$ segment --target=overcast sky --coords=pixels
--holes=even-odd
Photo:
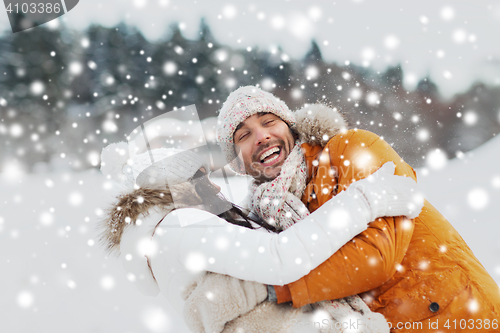
[[[73,28],[84,29],[91,23],[113,26],[123,20],[140,28],[147,38],[154,41],[168,35],[168,25],[178,22],[187,38],[196,38],[201,17],[205,17],[217,40],[224,44],[245,48],[249,46],[272,49],[278,45],[292,58],[301,58],[309,48],[311,39],[316,39],[326,60],[342,63],[346,61],[380,70],[386,69],[387,65],[401,63],[405,72],[405,86],[411,90],[419,79],[427,75],[437,82],[442,93],[447,96],[467,89],[477,79],[500,86],[500,45],[498,41],[500,29],[500,2],[487,0],[451,1],[429,0],[408,1],[390,0],[288,1],[268,1],[118,0],[82,0],[75,8],[60,19]],[[0,16],[0,28],[11,34],[6,13]]]

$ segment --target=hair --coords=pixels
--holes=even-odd
[[[275,227],[268,223],[256,215],[251,215],[240,207],[228,201],[213,185],[203,177],[201,181],[196,182],[195,189],[198,195],[202,200],[206,210],[215,214],[230,223],[252,229],[258,229],[252,225],[252,222],[269,231],[277,233],[281,231]]]
[[[293,137],[295,141],[299,139],[299,135],[298,131],[294,128],[293,128],[289,125],[287,124]]]

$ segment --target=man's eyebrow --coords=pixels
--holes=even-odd
[[[236,128],[234,132],[235,134],[240,128],[241,130],[242,125],[243,127],[243,122],[241,122]]]

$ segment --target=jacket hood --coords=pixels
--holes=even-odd
[[[321,103],[314,104],[308,104],[295,112],[296,124],[292,128],[299,133],[299,139],[306,143],[317,145],[325,146],[328,141],[334,136],[347,130],[348,125],[344,115],[335,107],[333,108]]]
[[[143,221],[139,220],[149,215],[153,212],[162,212],[166,215],[175,208],[180,208],[196,206],[201,204],[201,200],[190,183],[186,182],[172,186],[178,196],[175,197],[175,205],[171,193],[168,189],[140,188],[131,191],[118,196],[116,201],[105,211],[104,217],[98,227],[101,231],[100,238],[100,242],[107,252],[111,254],[120,254],[120,242],[123,234],[126,229],[133,225],[141,225]]]

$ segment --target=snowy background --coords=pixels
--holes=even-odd
[[[498,219],[500,196],[500,98],[500,54],[496,35],[500,28],[500,5],[493,0],[455,2],[423,0],[418,2],[383,1],[293,2],[284,1],[260,2],[145,0],[84,0],[68,14],[41,27],[12,35],[6,14],[0,15],[0,120],[0,269],[2,332],[183,332],[188,330],[163,298],[146,298],[128,282],[115,258],[106,258],[97,243],[96,222],[114,190],[97,169],[101,148],[120,139],[143,121],[181,106],[195,104],[204,123],[213,127],[215,113],[229,92],[241,84],[255,84],[276,94],[293,108],[323,99],[343,109],[351,124],[381,134],[405,159],[418,169],[418,178],[428,200],[450,220],[494,279],[500,284],[500,224]],[[242,198],[246,180],[234,177],[231,181],[236,203]]]

